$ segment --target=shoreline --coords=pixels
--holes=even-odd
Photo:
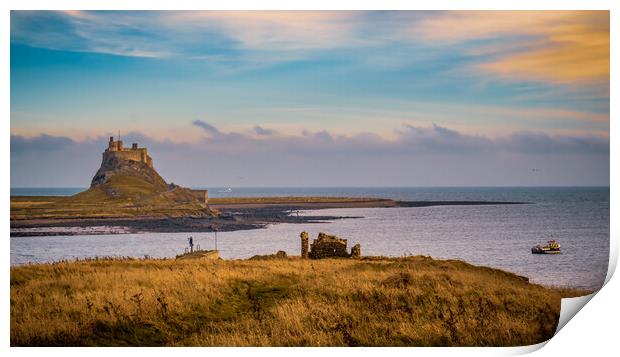
[[[150,233],[193,232],[212,232],[216,230],[226,232],[265,228],[268,224],[287,223],[300,224],[317,223],[347,218],[364,218],[359,216],[340,216],[326,215],[298,216],[295,212],[306,210],[316,210],[336,208],[375,208],[453,206],[531,204],[527,202],[495,201],[401,201],[379,198],[284,197],[260,197],[250,198],[213,199],[213,203],[209,203],[209,208],[219,211],[219,216],[194,216],[190,215],[175,217],[168,216],[104,217],[35,217],[23,219],[16,219],[11,212],[10,237],[17,237],[71,235],[86,235]],[[24,202],[36,202],[45,199],[53,201],[59,198],[52,196],[11,196],[11,210],[24,209],[17,204]],[[104,229],[109,226],[115,229]]]

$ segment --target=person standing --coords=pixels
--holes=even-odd
[[[190,236],[188,239],[189,244],[190,248],[190,253],[193,253],[193,237]]]

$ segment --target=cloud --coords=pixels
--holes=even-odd
[[[278,131],[271,129],[267,129],[262,127],[258,125],[257,125],[252,128],[253,132],[260,136],[272,136],[278,133],[276,132]]]
[[[53,136],[44,134],[35,137],[29,138],[12,134],[10,139],[11,149],[10,147],[11,153],[19,154],[26,151],[45,152],[59,150],[72,145],[75,142],[71,139],[66,137]]]
[[[608,140],[604,138],[592,136],[549,136],[543,133],[529,132],[517,132],[507,137],[499,138],[495,143],[497,147],[501,147],[506,151],[516,151],[535,155],[558,154],[579,153],[577,152],[592,154],[609,154],[610,149]]]
[[[357,63],[386,68],[408,66],[417,61],[431,61],[435,58],[444,58],[455,50],[469,56],[469,63],[457,64],[465,69],[513,81],[537,81],[563,85],[597,85],[603,95],[609,90],[610,42],[609,11],[456,11],[434,12],[396,11],[378,12],[366,11],[65,11],[11,11],[11,41],[37,47],[74,51],[92,52],[126,56],[169,58],[179,57],[233,66],[237,69],[244,65],[257,66],[310,59],[319,59],[336,50],[347,53],[358,51],[354,57]]]
[[[550,136],[535,132],[517,132],[506,136],[492,137],[472,135],[438,125],[424,126],[404,125],[397,130],[398,136],[392,140],[382,138],[374,134],[361,132],[353,135],[335,135],[325,130],[307,131],[301,135],[274,135],[267,138],[254,136],[246,131],[223,133],[206,122],[196,120],[195,124],[211,136],[197,143],[178,143],[153,139],[138,132],[124,134],[124,140],[148,147],[157,169],[168,180],[191,186],[274,185],[333,185],[448,185],[481,184],[502,185],[536,184],[541,185],[584,184],[609,184],[609,140],[605,138],[581,136]],[[29,138],[17,135],[11,135],[11,183],[12,187],[29,186],[82,186],[89,182],[97,168],[107,140],[104,136],[78,142],[65,137],[41,136]],[[530,182],[531,167],[545,168],[545,181]],[[238,177],[246,177],[246,181],[239,181]],[[447,171],[454,173],[445,177]]]
[[[572,154],[576,153],[591,154],[609,153],[609,139],[593,136],[568,136],[564,135],[552,136],[538,132],[519,131],[508,135],[493,138],[482,136],[466,134],[434,124],[430,127],[420,127],[404,124],[402,129],[397,131],[400,135],[399,142],[407,146],[410,152],[421,152],[442,154],[447,153],[462,155],[472,153],[489,151],[499,153],[523,153],[540,155],[555,154]]]
[[[58,50],[101,53],[124,56],[141,57],[168,57],[172,55],[170,46],[171,42],[159,28],[151,12],[146,16],[135,16],[136,12],[126,11],[115,12],[105,11],[92,12],[78,11],[11,11],[11,41],[31,46]]]
[[[196,120],[192,122],[192,125],[196,126],[204,130],[208,134],[213,136],[220,135],[221,133],[217,128],[210,124],[204,121],[200,120]]]
[[[332,11],[140,11],[12,11],[11,16],[11,40],[33,46],[61,50],[90,52],[139,57],[181,57],[215,61],[223,60],[230,61],[251,58],[255,60],[283,61],[303,58],[311,51],[331,48],[357,46],[367,41],[362,37],[356,36],[356,28],[362,25],[360,14],[354,12]],[[271,54],[277,52],[277,57]]]
[[[548,81],[563,84],[588,84],[605,83],[609,82],[610,67],[609,32],[587,32],[577,27],[577,31],[550,36],[546,45],[526,52],[500,58],[495,61],[480,65],[480,69],[514,80],[521,80],[526,79]]]
[[[354,34],[355,27],[359,24],[359,15],[354,12],[342,11],[197,11],[180,11],[170,13],[165,20],[168,25],[204,29],[219,29],[227,34],[245,48],[251,49],[296,51],[300,50],[333,48],[351,44]]]
[[[508,79],[520,81],[529,80],[565,84],[603,84],[608,86],[609,78],[610,40],[609,11],[450,11],[426,18],[413,26],[412,33],[425,41],[439,44],[444,43],[469,43],[473,48],[472,54],[479,47],[481,56],[492,57],[474,66],[476,69]]]
[[[516,37],[526,34],[533,35],[539,35],[547,32],[550,25],[570,19],[576,14],[568,11],[446,11],[438,13],[434,16],[429,16],[414,24],[411,30],[413,35],[418,36],[427,41],[437,41],[445,43],[457,43],[466,41],[503,38],[507,36]]]
[[[489,148],[494,145],[491,140],[485,137],[468,135],[434,124],[430,127],[416,127],[405,123],[402,130],[396,130],[400,135],[400,141],[412,151],[444,153],[448,152],[455,153],[459,153],[484,150]]]

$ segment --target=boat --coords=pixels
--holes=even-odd
[[[228,193],[232,192],[232,189],[230,188],[226,188],[228,189],[216,191],[219,193]]]
[[[532,254],[561,254],[560,246],[559,242],[558,244],[555,240],[549,240],[545,246],[537,245],[533,247],[532,248]]]

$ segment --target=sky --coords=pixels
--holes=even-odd
[[[109,136],[120,132],[124,142],[148,147],[156,168],[168,182],[195,187],[274,186],[540,186],[609,185],[609,11],[137,11],[12,11],[10,48],[11,94],[11,187],[86,187],[98,168]]]

